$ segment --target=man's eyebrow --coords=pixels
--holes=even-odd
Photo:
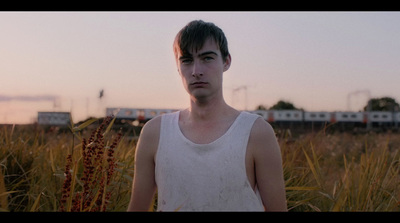
[[[207,52],[203,52],[197,55],[200,57],[203,56],[210,54],[213,54],[217,56],[219,55],[215,52],[213,51],[205,51]]]
[[[212,54],[216,56],[218,56],[218,54],[216,52],[212,51],[207,51],[203,52],[197,55],[199,57],[201,57],[207,55]],[[189,59],[193,58],[193,55],[191,54],[186,54],[181,56],[180,55],[179,60],[187,59]]]
[[[194,58],[193,57],[191,54],[186,54],[181,56],[180,55],[179,60]]]

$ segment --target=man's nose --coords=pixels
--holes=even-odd
[[[197,78],[203,76],[203,69],[201,63],[197,61],[198,62],[195,62],[193,63],[192,76],[193,77]]]

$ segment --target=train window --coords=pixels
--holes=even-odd
[[[342,114],[342,118],[348,118],[348,115],[346,114]]]
[[[151,117],[152,116],[156,116],[157,115],[157,111],[153,110],[151,111],[150,112]]]
[[[356,114],[352,114],[351,117],[352,118],[356,118]]]
[[[316,114],[311,114],[310,116],[311,118],[315,118],[316,116]]]
[[[319,117],[321,118],[325,118],[325,114],[320,114]]]
[[[299,116],[298,112],[297,114],[296,112],[294,115],[295,118],[298,118]]]
[[[290,118],[291,116],[290,112],[289,114],[288,112],[286,115],[287,118]]]
[[[126,110],[125,111],[125,115],[130,116],[132,115],[132,110],[128,110],[130,109]]]
[[[383,113],[382,118],[387,119],[388,117],[388,115],[384,114]]]
[[[373,118],[378,118],[380,116],[376,114],[375,115],[374,113]]]

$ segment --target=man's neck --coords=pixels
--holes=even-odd
[[[194,121],[212,121],[219,120],[222,116],[226,116],[236,111],[236,110],[231,107],[227,105],[223,98],[222,97],[214,100],[203,101],[195,100],[191,100],[189,111],[189,118]]]

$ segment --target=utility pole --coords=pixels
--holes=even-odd
[[[351,111],[351,105],[350,98],[355,95],[364,94],[367,96],[367,106],[366,113],[367,111],[369,116],[369,112],[372,110],[371,99],[371,95],[370,91],[366,89],[367,90],[359,90],[352,92],[350,92],[347,96],[347,107],[348,111]],[[367,130],[370,130],[372,128],[372,124],[370,120],[370,117],[367,117]]]

